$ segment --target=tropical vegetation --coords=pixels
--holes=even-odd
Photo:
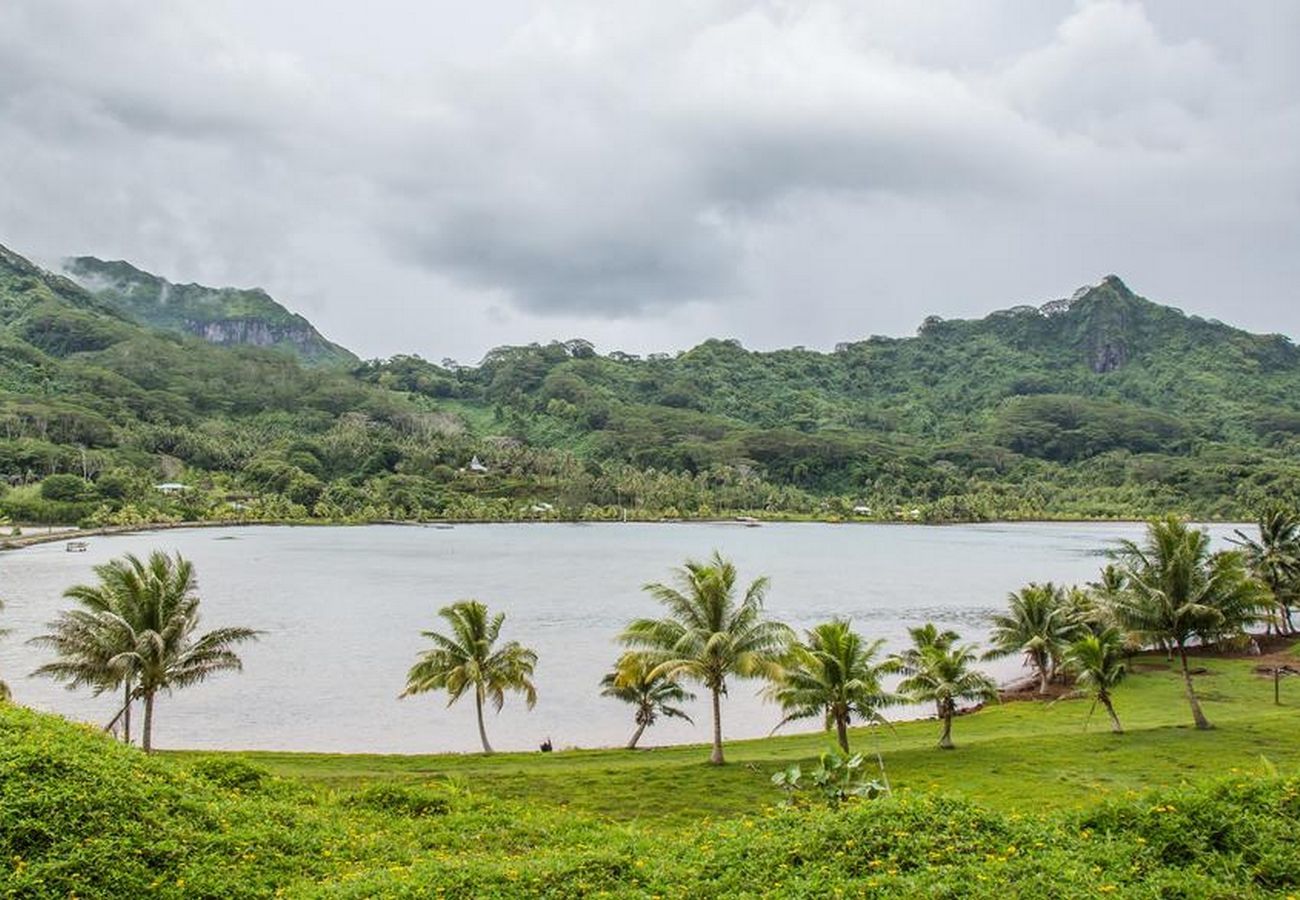
[[[193,565],[182,557],[154,551],[145,562],[131,554],[96,568],[99,584],[72,587],[64,595],[81,603],[81,608],[62,612],[49,626],[51,631],[32,640],[57,652],[58,659],[39,668],[36,673],[66,682],[69,688],[89,686],[96,692],[122,687],[124,704],[111,726],[124,717],[123,737],[129,742],[129,712],[136,699],[143,705],[142,746],[146,753],[151,752],[155,703],[159,695],[199,684],[215,674],[243,668],[234,646],[256,639],[258,631],[243,627],[224,627],[198,635],[200,601]]]
[[[693,723],[691,717],[677,704],[695,699],[695,695],[664,673],[645,653],[627,652],[620,657],[613,670],[601,679],[601,694],[634,706],[635,729],[625,747],[630,750],[635,749],[646,728],[652,725],[660,718],[680,718]]]
[[[1205,519],[1248,515],[1269,499],[1294,505],[1300,497],[1300,352],[1283,336],[1250,334],[1143,300],[1113,277],[1062,303],[1008,310],[970,321],[925,320],[915,337],[855,339],[828,353],[800,348],[755,353],[730,340],[712,340],[677,354],[601,353],[584,339],[493,349],[476,365],[403,356],[357,363],[260,292],[171,285],[130,265],[86,260],[94,292],[0,247],[0,513],[19,523],[64,523],[108,527],[187,521],[323,521],[708,518],[737,515],[842,520],[956,520],[1137,517],[1172,511]],[[248,327],[252,343],[225,342]],[[193,330],[167,318],[180,311]]]
[[[897,688],[899,693],[917,702],[935,703],[942,726],[938,743],[939,749],[950,750],[956,748],[952,738],[952,724],[961,703],[967,701],[981,703],[998,700],[998,687],[990,676],[973,667],[978,657],[974,647],[968,644],[952,646],[931,644],[912,647],[913,652],[896,655],[891,661],[892,667],[904,675]]]
[[[1266,590],[1250,576],[1240,551],[1210,553],[1208,533],[1171,516],[1151,522],[1145,542],[1124,541],[1115,555],[1123,586],[1111,599],[1114,613],[1121,624],[1147,642],[1170,648],[1177,653],[1195,726],[1203,730],[1212,727],[1203,712],[1188,665],[1188,647],[1193,641],[1214,645],[1243,634],[1246,627],[1257,621],[1267,598]]]
[[[666,609],[667,615],[660,619],[643,618],[632,621],[622,633],[622,643],[644,655],[654,674],[699,682],[710,694],[712,714],[712,750],[710,760],[715,766],[724,763],[721,700],[726,693],[729,678],[775,677],[781,671],[780,662],[791,637],[787,626],[767,620],[763,614],[763,599],[769,583],[765,577],[754,580],[737,599],[737,569],[717,552],[707,561],[688,560],[675,574],[676,584],[650,583],[644,589]]]
[[[470,691],[473,695],[480,740],[485,753],[493,753],[486,731],[483,712],[485,703],[491,703],[498,713],[503,708],[507,691],[522,693],[528,708],[535,706],[537,694],[533,679],[538,654],[516,641],[510,641],[497,645],[505,618],[505,613],[490,614],[485,604],[475,600],[463,600],[441,609],[438,615],[450,625],[450,635],[432,631],[421,632],[434,646],[422,652],[409,671],[403,697],[434,691],[447,691],[450,706]]]
[[[778,703],[785,715],[777,727],[798,719],[821,718],[828,730],[834,728],[839,749],[845,754],[850,754],[848,727],[854,721],[877,725],[888,724],[881,710],[899,700],[882,686],[888,668],[883,661],[876,661],[885,642],[881,639],[866,641],[853,629],[850,620],[834,619],[807,631],[805,640],[792,644],[768,695]]]

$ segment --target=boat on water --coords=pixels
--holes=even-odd
[[[761,523],[759,520],[751,516],[736,516],[735,521],[747,527],[760,527]]]
[[[65,544],[65,552],[84,552],[88,549],[88,545],[86,541],[76,540],[78,541],[70,541]]]

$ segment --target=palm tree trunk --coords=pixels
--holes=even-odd
[[[942,718],[943,726],[938,746],[941,749],[950,750],[955,748],[951,735],[953,713],[951,709],[945,707]]]
[[[1038,694],[1044,695],[1048,694],[1051,675],[1049,668],[1045,663],[1039,662],[1038,665],[1040,682]]]
[[[636,730],[632,735],[625,748],[629,750],[634,750],[646,727],[646,723],[643,721],[638,723]]]
[[[1176,643],[1181,663],[1181,668],[1187,696],[1193,715],[1195,726],[1198,730],[1208,730],[1213,727],[1203,713],[1196,694],[1187,661],[1186,650],[1181,640]]]
[[[144,712],[142,745],[144,752],[148,754],[152,752],[152,728],[154,697],[154,693],[150,691],[144,695]]]
[[[841,749],[846,755],[850,752],[847,730],[847,717],[840,715],[836,715],[835,719],[838,742]]]
[[[1123,728],[1118,717],[1108,693],[1104,689],[1098,694],[1098,699],[1102,704],[1106,710],[1110,719],[1111,723],[1112,732],[1116,734],[1123,734]]]
[[[123,740],[128,746],[131,742],[131,712],[132,700],[131,693],[132,687],[129,678],[124,685]]]
[[[483,714],[483,699],[480,693],[476,692],[475,696],[476,702],[476,710],[478,729],[483,749],[486,754],[491,754],[494,752],[488,740],[485,728]]]
[[[722,741],[720,692],[718,688],[711,689],[712,697],[713,727],[713,744],[710,762],[715,765],[722,765],[724,761]]]

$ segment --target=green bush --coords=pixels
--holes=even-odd
[[[96,493],[94,486],[81,477],[69,474],[55,474],[47,476],[40,484],[40,497],[46,501],[75,503],[94,499]]]
[[[274,778],[238,759],[215,756],[189,764],[142,753],[63,720],[7,705],[0,708],[0,895],[37,898],[202,897],[565,897],[607,895],[630,897],[830,896],[1091,898],[1100,896],[1170,898],[1283,896],[1300,888],[1300,779],[1240,777],[1210,785],[1111,801],[1079,814],[1028,816],[992,812],[960,799],[904,792],[870,801],[848,797],[836,808],[755,810],[756,814],[680,828],[614,823],[556,807],[498,801],[428,785],[376,783],[343,793]]]

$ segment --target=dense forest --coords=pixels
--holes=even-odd
[[[0,511],[12,521],[114,524],[185,520],[337,520],[528,518],[648,519],[737,515],[942,521],[1069,517],[1134,517],[1169,511],[1214,518],[1242,517],[1266,498],[1300,500],[1300,352],[1286,336],[1252,334],[1137,297],[1116,276],[1042,307],[1019,306],[976,320],[925,319],[914,338],[870,337],[821,352],[800,348],[756,353],[731,340],[711,340],[679,354],[600,353],[584,339],[493,349],[478,365],[436,364],[411,355],[361,363],[261,292],[177,286],[130,266],[82,258],[69,265],[76,282],[0,249]],[[291,336],[254,347],[286,324],[321,344],[309,352]],[[199,327],[236,320],[240,329]]]

